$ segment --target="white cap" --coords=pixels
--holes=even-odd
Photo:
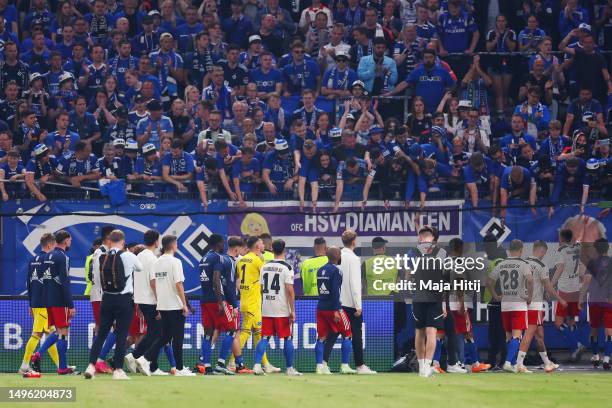
[[[255,41],[262,41],[261,37],[258,35],[251,35],[248,40],[248,42],[249,44]]]
[[[72,73],[68,72],[65,72],[59,76],[59,82],[60,84],[68,80],[74,80],[74,77]]]
[[[128,139],[125,145],[125,149],[128,150],[138,150],[138,144],[135,140],[131,139]]]
[[[146,155],[151,154],[156,152],[156,146],[151,143],[147,143],[142,147],[142,151],[143,155]]]
[[[148,12],[149,17],[150,16],[152,16],[156,15],[161,16],[160,12],[157,10],[152,10]]]
[[[363,81],[359,80],[357,80],[352,83],[351,87],[360,86],[365,89],[365,85]]]
[[[284,139],[277,138],[275,141],[274,145],[274,149],[277,151],[284,151],[289,149],[289,147],[287,141]]]
[[[173,35],[172,34],[168,32],[165,32],[161,34],[160,39],[161,40],[168,38],[173,39],[174,39]]]
[[[125,147],[125,140],[121,138],[118,138],[113,140],[113,146],[118,147]]]
[[[344,57],[348,59],[351,57],[349,55],[345,50],[341,49],[335,53],[335,58],[342,57]]]
[[[471,108],[472,106],[472,102],[469,100],[460,100],[458,104],[458,108]]]
[[[30,75],[29,80],[30,83],[37,79],[42,79],[43,77],[43,75],[41,73],[35,72]]]
[[[586,23],[581,23],[578,28],[579,28],[579,30],[585,31],[591,33],[592,31],[592,29],[590,25]]]

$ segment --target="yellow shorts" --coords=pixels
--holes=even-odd
[[[34,319],[33,325],[32,332],[37,333],[49,333],[50,329],[48,325],[48,316],[46,308],[32,308],[33,319]]]
[[[241,318],[241,328],[244,332],[244,330],[261,330],[262,326],[262,320],[261,311],[254,313],[243,311]]]

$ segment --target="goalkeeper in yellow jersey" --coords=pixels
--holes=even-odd
[[[261,309],[262,305],[260,277],[260,271],[264,263],[262,255],[264,250],[263,241],[258,237],[250,237],[247,241],[248,253],[239,260],[236,267],[240,286],[240,309],[242,317],[240,336],[240,347],[242,350],[252,333],[253,337],[253,344],[255,345],[261,340],[262,320]],[[268,360],[265,354],[261,362],[265,373],[271,373],[280,372],[280,369],[271,365]]]

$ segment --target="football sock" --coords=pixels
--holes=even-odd
[[[464,352],[465,358],[464,362],[467,366],[467,364],[472,364],[474,363],[473,358],[473,352],[472,350],[474,346],[474,344],[473,340],[469,339],[465,339],[464,346]]]
[[[425,367],[425,360],[423,359],[418,359],[419,371],[419,373],[422,373]]]
[[[207,335],[203,337],[202,343],[201,360],[204,365],[206,366],[210,366],[211,362],[211,357],[212,351],[211,347],[210,336]]]
[[[480,363],[479,362],[479,357],[478,348],[473,339],[470,340],[471,344],[471,350],[472,364]]]
[[[268,337],[263,337],[257,344],[255,352],[254,363],[256,364],[260,364],[262,363],[262,359],[267,347],[268,347],[269,339]]]
[[[330,334],[326,339],[324,343],[323,350],[323,361],[328,362],[330,358],[332,352],[337,340],[338,336],[338,335],[334,333],[335,334]]]
[[[352,342],[351,338],[343,338],[342,341],[341,350],[342,356],[341,363],[343,364],[347,364],[349,363],[350,355],[352,351]]]
[[[593,355],[597,355],[599,351],[598,340],[598,336],[590,336],[590,341],[591,351]]]
[[[231,352],[232,344],[234,340],[234,338],[232,334],[226,333],[222,341],[222,342],[219,354],[219,359],[226,360],[227,360]]]
[[[315,346],[315,350],[316,364],[322,364],[323,362],[323,358],[324,344],[322,340],[318,339],[317,340]]]
[[[294,355],[294,346],[291,338],[290,337],[285,339],[284,344],[284,354],[286,362],[286,367],[288,368],[293,367]]]
[[[164,352],[169,363],[171,368],[175,368],[176,366],[176,361],[174,357],[172,346],[170,344],[166,344],[163,348]]]
[[[115,331],[110,331],[107,336],[104,343],[97,361],[105,361],[108,354],[115,344],[116,340],[116,336],[114,332]]]
[[[569,343],[570,351],[571,353],[575,352],[578,348],[578,342],[576,338],[575,328],[575,324],[571,326],[567,326],[567,339]]]
[[[424,370],[426,370],[430,368],[432,364],[432,360],[426,359],[424,361]]]
[[[513,366],[516,362],[516,359],[518,351],[520,344],[520,340],[517,338],[512,338],[507,344],[507,352],[506,361],[511,363]]]
[[[546,365],[550,365],[551,363],[551,361],[549,359],[546,351],[542,351],[544,352],[539,352],[540,358],[541,356],[542,362]]]
[[[237,356],[235,356],[235,363],[238,368],[243,368],[244,366],[243,356],[241,355]]]
[[[436,339],[436,345],[433,357],[433,361],[439,362],[440,361],[442,345],[442,340],[440,339]]]
[[[519,351],[518,353],[517,360],[517,365],[519,366],[523,366],[524,361],[524,357],[525,359],[527,353],[523,351]]]
[[[45,341],[44,341],[39,350],[39,352],[41,356],[50,349],[50,347],[56,343],[58,339],[58,335],[54,332],[46,337]]]
[[[66,369],[67,367],[67,341],[64,335],[58,336],[56,344],[59,356],[59,369]]]
[[[604,355],[609,358],[612,354],[612,336],[606,336],[606,340],[604,350]]]
[[[257,345],[262,338],[261,331],[261,330],[257,330],[253,332],[253,344]],[[261,362],[263,366],[266,366],[270,364],[266,353],[264,352]]]
[[[47,351],[51,359],[56,366],[57,367],[59,367],[59,358],[58,351],[55,343]]]
[[[570,351],[571,352],[573,353],[576,349],[577,345],[575,345],[576,341],[573,332],[572,332],[567,324],[563,323],[559,328],[559,330],[561,333],[564,339],[568,342]]]
[[[35,351],[38,344],[41,338],[32,334],[28,341],[26,345],[24,354],[23,359],[23,363],[27,365],[30,361],[32,355]]]
[[[465,363],[465,357],[466,353],[465,346],[465,339],[461,336],[456,336],[456,343],[457,357],[457,361],[460,365],[464,363]]]

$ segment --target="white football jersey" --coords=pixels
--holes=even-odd
[[[562,245],[557,249],[556,265],[563,264],[564,268],[563,272],[559,278],[557,286],[559,290],[568,293],[580,291],[580,281],[579,270],[581,262],[580,259],[580,251],[581,249],[580,244],[572,244],[570,245]]]
[[[519,258],[508,258],[499,262],[492,271],[490,277],[494,280],[499,280],[502,298],[501,303],[501,311],[528,311],[526,299],[527,295],[526,284],[528,278],[532,275],[530,266],[527,262]]]
[[[544,286],[542,282],[545,279],[549,279],[548,271],[545,264],[539,259],[533,257],[529,257],[525,260],[530,266],[533,278],[533,289],[532,300],[529,306],[529,310],[545,310],[544,293]]]
[[[267,317],[288,317],[290,314],[290,308],[285,284],[289,284],[293,285],[294,279],[293,277],[294,273],[292,267],[287,262],[280,260],[272,260],[265,263],[260,272],[260,281],[262,288],[262,316]]]

